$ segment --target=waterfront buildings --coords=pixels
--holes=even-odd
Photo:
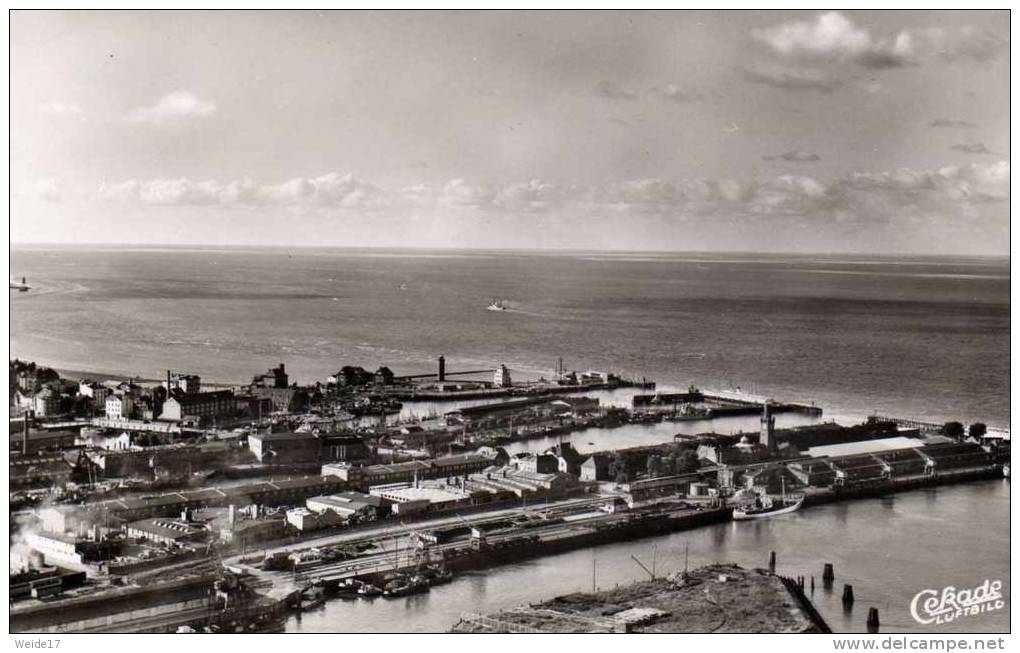
[[[189,394],[178,394],[170,397],[163,404],[160,419],[168,421],[182,421],[187,419],[205,423],[236,416],[237,410],[237,404],[233,392],[229,390]]]

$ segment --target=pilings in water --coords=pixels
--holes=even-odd
[[[869,633],[877,633],[880,625],[879,616],[879,610],[875,607],[870,607],[867,618],[867,629]]]
[[[842,598],[842,603],[846,609],[852,608],[854,601],[854,597],[853,586],[849,584],[844,584]]]
[[[769,561],[769,569],[770,573],[774,573],[776,568],[776,553],[774,550],[770,552]]]
[[[810,587],[812,594],[815,590],[815,578],[812,574],[811,578]]]
[[[831,589],[832,585],[834,581],[834,569],[832,563],[825,563],[824,565],[822,578],[823,582],[823,586],[827,589]]]

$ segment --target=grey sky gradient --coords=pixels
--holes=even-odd
[[[1003,254],[1009,250],[1009,12],[20,12],[11,18],[12,239],[17,242],[568,248]]]

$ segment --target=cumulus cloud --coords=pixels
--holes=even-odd
[[[491,205],[496,196],[496,190],[490,187],[471,183],[461,178],[455,178],[446,183],[442,189],[439,198],[439,203],[446,206],[461,207],[483,207]]]
[[[945,129],[960,128],[967,129],[976,127],[975,124],[965,120],[951,119],[936,119],[927,124],[929,128],[938,129]]]
[[[950,149],[969,154],[990,154],[992,153],[983,143],[977,142],[972,143],[965,143],[950,145]]]
[[[214,102],[201,99],[188,90],[179,90],[164,95],[152,105],[137,108],[129,113],[128,119],[134,122],[153,124],[162,124],[211,116],[217,110]]]
[[[901,220],[952,227],[964,216],[982,215],[990,221],[982,224],[996,228],[997,220],[1008,220],[1010,163],[1004,160],[990,165],[976,164],[929,169],[902,168],[879,172],[856,172],[828,180],[799,174],[747,179],[695,179],[637,178],[591,186],[560,185],[539,179],[503,184],[481,184],[458,177],[440,185],[420,184],[394,189],[381,188],[348,174],[331,173],[309,178],[300,177],[274,184],[260,184],[246,178],[225,183],[179,179],[130,180],[102,185],[97,196],[106,201],[162,206],[196,206],[275,207],[313,211],[382,211],[396,214],[410,211],[436,215],[491,216],[513,221],[534,214],[544,214],[566,220],[629,215],[636,219],[724,222],[737,228],[778,221],[801,228],[838,224],[843,228],[864,228],[875,224],[894,225]],[[805,158],[794,149],[792,160]],[[49,190],[55,183],[39,186]]]
[[[603,80],[596,85],[593,92],[598,96],[615,100],[636,100],[638,96],[634,93],[621,88],[616,83],[607,80]]]
[[[546,211],[558,206],[576,190],[572,189],[564,189],[553,184],[534,179],[528,182],[511,184],[503,187],[497,192],[493,200],[494,206],[513,211],[536,212]]]
[[[45,115],[53,117],[64,118],[75,118],[81,120],[85,120],[85,115],[83,110],[78,104],[56,101],[49,101],[40,105],[40,112]]]
[[[194,206],[220,204],[224,205],[353,208],[373,208],[379,190],[373,185],[350,176],[332,172],[315,178],[296,178],[277,184],[258,184],[247,178],[226,183],[211,181],[196,181],[185,178],[172,179],[134,180],[104,184],[98,190],[97,197],[102,201],[125,202],[164,206],[187,205]]]
[[[859,27],[839,12],[829,12],[818,16],[813,20],[795,21],[764,29],[752,30],[752,37],[762,43],[778,56],[811,61],[852,61],[870,68],[894,67],[909,64],[913,53],[911,38],[904,32],[893,38],[884,40],[876,39],[865,29]]]
[[[827,73],[809,68],[800,68],[771,64],[761,64],[751,67],[736,67],[737,74],[748,82],[766,85],[783,90],[796,91],[817,91],[825,93],[831,93],[842,85],[840,81]]]
[[[791,162],[812,162],[820,160],[820,157],[815,153],[804,150],[799,149],[793,150],[777,155],[765,155],[762,159],[769,161],[781,160]]]
[[[926,206],[937,205],[948,202],[972,202],[977,203],[1006,202],[1009,198],[1010,165],[1008,160],[989,165],[949,166],[934,170],[920,170],[905,168],[879,173],[854,173],[844,178],[841,182],[848,189],[881,195],[901,203],[906,202]]]
[[[926,59],[935,59],[947,62],[971,61],[986,62],[996,59],[1008,50],[1008,42],[987,31],[965,25],[950,28],[940,27],[904,29],[895,34],[880,37],[861,27],[839,12],[831,11],[817,16],[813,19],[788,22],[768,28],[753,30],[752,37],[778,58],[812,63],[831,62],[851,62],[866,68],[877,69],[915,65]]]

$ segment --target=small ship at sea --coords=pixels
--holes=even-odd
[[[32,287],[27,284],[26,277],[23,276],[20,283],[13,280],[10,281],[10,290],[17,290],[20,292],[25,292],[29,291]]]
[[[508,310],[504,300],[494,299],[485,309],[489,311],[495,311],[500,312]]]

